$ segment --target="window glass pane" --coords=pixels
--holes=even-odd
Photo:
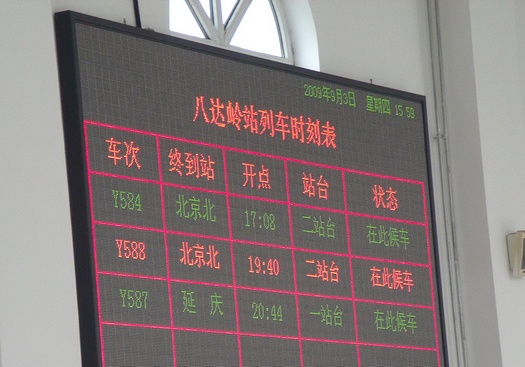
[[[282,57],[281,45],[277,26],[271,6],[268,1],[258,0],[253,0],[232,39],[231,44],[232,45],[251,50],[277,56]]]
[[[210,16],[211,18],[211,11],[210,4],[210,0],[200,0],[200,2],[205,11],[209,18]]]
[[[222,14],[222,18],[224,23],[226,23],[234,7],[238,1],[236,0],[221,0]]]
[[[170,30],[172,31],[202,38],[205,38],[203,33],[191,11],[184,0],[170,0],[169,7],[170,14],[169,18],[169,22]],[[208,12],[209,10],[209,2],[208,4]]]
[[[234,34],[230,44],[234,46],[279,57],[283,57],[280,35],[274,14],[272,4],[272,0],[252,0],[247,10]],[[220,3],[222,15],[222,21],[226,24],[236,6],[245,0],[169,0],[170,18],[170,30],[176,32],[201,38],[208,38],[203,32],[198,21],[193,15],[187,2],[195,3],[201,5],[208,17],[211,17],[212,7]],[[225,31],[221,26],[220,29],[215,29],[220,33]]]

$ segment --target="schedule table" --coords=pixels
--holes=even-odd
[[[402,348],[405,354],[438,365],[438,331],[430,257],[430,243],[424,183],[305,161],[111,125],[102,122],[84,121],[84,129],[90,196],[102,354],[105,366],[136,365],[331,365],[372,365],[379,354],[382,359]]]
[[[55,19],[74,250],[82,360],[84,366],[116,367],[241,365],[296,366],[328,365],[361,367],[398,366],[446,366],[445,339],[433,209],[425,97],[287,65],[71,12],[57,13]]]

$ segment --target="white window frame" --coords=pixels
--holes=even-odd
[[[242,20],[253,0],[239,0],[230,16],[225,23],[222,17],[221,0],[215,0],[211,1],[212,6],[210,17],[206,12],[199,0],[184,0],[192,13],[201,29],[205,38],[198,37],[174,31],[170,31],[178,36],[177,37],[218,47],[231,50],[237,52],[288,64],[294,64],[291,39],[283,8],[280,0],[268,0],[273,12],[275,23],[280,40],[281,50],[281,57],[239,47],[230,44]],[[209,18],[213,16],[213,21]]]

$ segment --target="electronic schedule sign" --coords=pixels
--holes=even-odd
[[[424,97],[254,58],[66,11],[55,15],[69,180],[83,363],[87,366],[361,366],[445,366],[444,340],[434,239]]]

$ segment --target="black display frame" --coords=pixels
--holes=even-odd
[[[440,342],[443,356],[442,365],[447,366],[446,335],[443,311],[443,298],[439,262],[439,249],[437,237],[428,122],[425,97],[420,95],[314,71],[274,61],[203,44],[121,24],[74,12],[67,11],[55,14],[55,26],[64,130],[65,148],[73,240],[79,317],[82,364],[86,366],[102,365],[101,358],[96,289],[91,217],[90,217],[88,172],[86,166],[83,124],[84,120],[80,84],[78,53],[75,31],[76,24],[84,24],[182,48],[209,55],[238,61],[291,74],[344,85],[357,89],[414,102],[422,106],[428,182],[430,236],[433,240],[433,259],[437,300],[436,312],[438,313],[442,337]]]

